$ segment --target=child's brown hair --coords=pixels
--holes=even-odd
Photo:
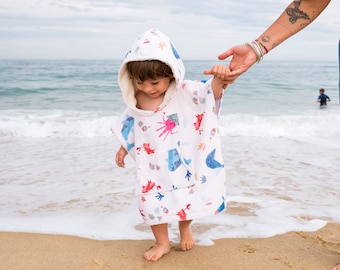
[[[142,82],[146,80],[155,80],[161,78],[168,78],[172,79],[174,78],[173,73],[170,67],[166,64],[158,60],[147,60],[143,61],[135,61],[129,62],[125,65],[127,65],[127,70],[129,74],[131,79],[142,81]]]

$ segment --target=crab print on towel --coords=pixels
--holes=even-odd
[[[204,113],[200,113],[202,114],[196,114],[196,120],[193,124],[195,128],[195,130],[199,132],[200,135],[202,133],[201,124],[203,119]]]

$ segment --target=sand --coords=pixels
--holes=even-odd
[[[240,269],[279,270],[290,269],[313,270],[332,270],[336,263],[340,263],[340,223],[329,223],[323,228],[315,232],[292,232],[268,238],[241,238],[216,240],[214,246],[195,246],[191,251],[180,251],[177,244],[173,244],[171,251],[157,262],[150,262],[143,259],[142,254],[153,245],[153,241],[118,240],[110,241],[102,241],[62,235],[53,235],[24,233],[0,232],[0,269],[7,270],[22,269],[43,270],[104,269],[159,269],[163,270],[174,269],[178,270],[185,269],[215,269],[236,270]]]

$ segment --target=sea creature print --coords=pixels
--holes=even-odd
[[[158,46],[162,52],[166,46],[166,43],[162,41],[158,43],[160,44]]]
[[[192,174],[188,169],[186,174],[185,177],[189,182],[190,180],[190,179],[192,175]]]
[[[213,128],[210,133],[210,137],[211,135],[210,139],[212,139],[215,135],[217,131],[217,129],[215,128]]]
[[[152,29],[151,31],[151,35],[152,34],[157,37],[160,37],[158,32],[157,29]]]
[[[131,53],[131,50],[130,50],[126,53],[125,58]]]
[[[163,121],[158,123],[162,125],[161,127],[156,130],[157,131],[161,131],[161,133],[159,135],[159,137],[166,136],[163,138],[163,142],[166,139],[169,134],[175,134],[174,129],[177,127],[178,123],[178,118],[177,114],[173,114],[166,117],[168,118],[166,120],[163,114]]]
[[[157,208],[154,208],[154,213],[156,216],[159,222],[160,221],[161,221],[163,217],[160,215],[162,212],[162,211],[159,207],[155,207]]]
[[[225,209],[225,199],[223,195],[222,197],[222,203],[221,204],[215,212],[215,214],[217,214],[221,212]]]
[[[201,177],[201,183],[203,184],[207,182],[207,179],[205,175],[204,175],[202,176]]]
[[[203,96],[203,98],[199,96],[199,92],[198,91],[194,91],[193,93],[193,97],[192,100],[194,104],[205,104],[206,102],[206,100]]]
[[[160,170],[160,166],[156,164],[150,163],[149,164],[149,168],[152,170]]]
[[[215,156],[216,148],[209,153],[206,159],[206,165],[210,168],[214,170],[216,170],[216,173],[217,175],[219,171],[221,171],[219,170],[225,166],[219,162],[215,159]]]
[[[181,220],[186,220],[186,211],[189,210],[190,210],[191,204],[187,204],[186,208],[182,209],[178,212],[177,213],[177,214]]]
[[[129,151],[136,145],[134,143],[130,144],[131,143],[126,142],[126,147],[127,151]]]
[[[204,113],[200,113],[202,114],[197,114],[196,117],[196,122],[193,123],[194,126],[196,131],[198,131],[200,135],[202,133],[201,124],[203,119]]]
[[[144,150],[148,155],[153,154],[154,154],[154,149],[151,148],[149,143],[143,143],[142,147],[136,147],[136,150],[139,154],[141,150]]]
[[[189,159],[183,158],[185,164],[188,165],[191,163],[192,159]]]
[[[144,210],[140,209],[139,208],[140,215],[141,215],[144,220],[145,218]]]
[[[149,126],[144,125],[144,124],[141,120],[140,122],[139,120],[138,125],[141,129],[143,131],[145,131],[149,129],[151,127]]]
[[[127,115],[127,118],[122,122],[123,126],[121,132],[122,135],[125,140],[128,140],[129,133],[133,131],[134,122],[134,118],[131,116]]]
[[[147,185],[143,186],[142,187],[142,193],[147,193],[152,190],[156,187],[157,190],[161,189],[161,186],[157,185],[155,184],[157,183],[150,181],[152,180],[148,180]]]
[[[172,149],[168,151],[168,170],[171,171],[175,171],[182,163],[179,152],[178,153],[177,149]]]
[[[159,192],[158,192],[156,196],[155,196],[160,202],[164,197],[164,195]]]
[[[200,143],[197,148],[197,150],[202,150],[202,152],[205,148],[206,144],[204,143]]]

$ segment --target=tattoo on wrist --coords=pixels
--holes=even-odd
[[[299,9],[300,5],[302,1],[303,0],[297,0],[293,2],[294,6],[294,8],[288,7],[286,10],[287,15],[289,16],[289,20],[292,24],[296,23],[298,19],[311,20],[308,14]]]
[[[268,43],[269,43],[271,38],[270,37],[269,35],[265,35],[261,36],[261,42]]]

